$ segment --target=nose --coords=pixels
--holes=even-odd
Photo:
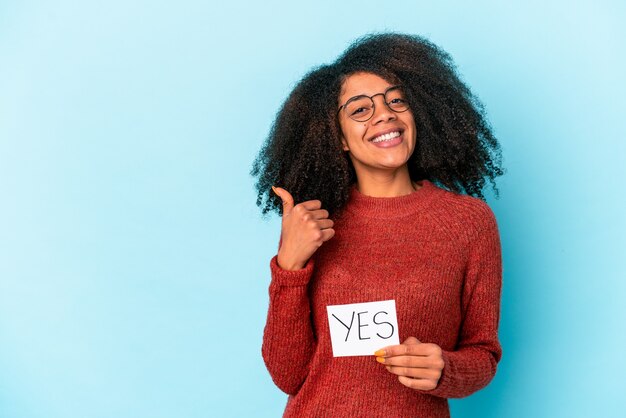
[[[371,98],[374,100],[374,113],[372,116],[371,123],[375,124],[386,121],[393,120],[396,118],[396,114],[388,107],[385,101],[384,95],[381,94],[380,96]]]

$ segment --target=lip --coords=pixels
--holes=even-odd
[[[366,141],[370,142],[374,139],[382,135],[387,134],[393,132],[399,132],[401,137],[405,129],[399,128],[389,128],[391,129],[384,130],[377,133],[368,138],[368,140]]]

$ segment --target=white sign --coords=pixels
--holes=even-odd
[[[395,300],[394,300],[327,306],[327,310],[333,353],[333,357],[372,355],[379,349],[386,346],[399,344],[399,336]]]

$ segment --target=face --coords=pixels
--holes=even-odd
[[[350,118],[343,107],[339,113],[339,120],[342,132],[342,139],[343,149],[348,152],[358,176],[368,173],[394,171],[401,168],[405,168],[407,161],[414,151],[416,140],[416,131],[414,119],[410,109],[403,112],[394,112],[384,103],[384,96],[381,94],[373,97],[375,107],[372,117],[364,122],[358,122]],[[355,96],[363,95],[370,96],[385,92],[392,85],[384,79],[374,74],[368,73],[357,73],[348,77],[343,83],[338,106],[342,105]]]

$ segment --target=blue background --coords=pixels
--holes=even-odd
[[[438,1],[253,2],[139,1],[3,1],[0,9],[0,418],[102,417],[277,417],[287,399],[272,383],[260,356],[269,280],[269,259],[275,253],[280,225],[277,216],[263,221],[257,208],[249,168],[285,95],[310,67],[333,60],[353,39],[370,31],[392,30],[425,35],[453,55],[463,78],[485,103],[494,130],[502,144],[507,175],[499,181],[501,199],[488,198],[499,222],[503,246],[504,276],[501,334],[504,353],[496,378],[487,388],[466,399],[450,401],[454,417],[618,417],[626,411],[626,326],[624,257],[626,204],[624,194],[626,83],[626,6],[618,1]]]

